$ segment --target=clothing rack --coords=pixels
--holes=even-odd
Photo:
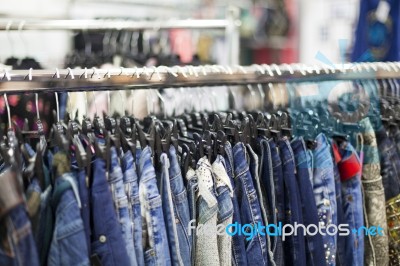
[[[239,60],[239,53],[240,39],[239,28],[241,23],[239,19],[239,9],[232,7],[228,11],[225,19],[184,19],[180,20],[176,19],[153,21],[141,21],[114,19],[76,20],[20,20],[0,19],[0,30],[7,31],[22,31],[28,30],[51,31],[65,30],[86,31],[97,31],[114,30],[118,31],[125,30],[135,31],[146,30],[162,30],[179,29],[202,30],[224,30],[225,37],[227,48],[229,64],[238,64]]]
[[[127,89],[141,89],[156,88],[237,85],[296,82],[309,82],[343,80],[387,79],[400,78],[400,62],[376,62],[374,63],[357,63],[323,67],[325,66],[310,66],[298,64],[238,66],[207,65],[201,66],[180,66],[170,67],[162,66],[150,68],[146,67],[142,68],[90,69],[81,69],[13,70],[9,71],[3,70],[0,75],[0,93],[14,93],[56,91],[114,90]]]

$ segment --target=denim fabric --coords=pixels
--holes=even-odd
[[[253,182],[256,190],[259,201],[262,216],[264,225],[265,224],[269,224],[266,209],[266,197],[262,190],[262,189],[259,176],[259,160],[257,155],[253,150],[250,145],[246,145],[247,151],[249,156],[250,162],[249,167],[250,165],[250,173],[253,178]],[[271,243],[270,238],[268,234],[267,233],[265,237],[266,239],[266,246],[268,255],[268,259],[271,264],[275,266],[275,263],[273,257],[273,253],[271,249]]]
[[[127,151],[123,156],[121,163],[121,167],[123,171],[123,179],[126,193],[128,198],[129,205],[129,214],[130,220],[133,226],[133,240],[135,251],[136,258],[138,266],[143,266],[144,262],[142,240],[142,220],[140,207],[139,194],[138,179],[136,169],[136,165],[133,157],[131,151]]]
[[[75,177],[70,173],[64,173],[61,177],[57,177],[55,183],[55,188],[54,193],[56,193],[59,185],[60,187],[63,182],[70,182],[72,188],[63,192],[57,205],[51,207],[56,208],[55,215],[55,226],[51,245],[48,256],[48,265],[90,265],[89,260],[84,227],[80,212],[80,207],[81,207],[77,185],[75,182]],[[52,200],[52,204],[54,204],[53,199]]]
[[[215,176],[216,193],[217,197],[218,205],[218,209],[217,224],[221,225],[225,228],[232,223],[233,212],[232,197],[233,193],[233,189],[231,183],[224,166],[225,162],[223,157],[219,154],[216,159],[212,165],[212,170]],[[219,259],[220,265],[231,265],[232,259],[232,239],[231,235],[227,234],[217,235],[218,247]]]
[[[42,190],[39,183],[38,179],[34,177],[31,181],[27,189],[26,194],[26,202],[28,214],[31,222],[31,224],[33,235],[38,231],[40,219],[40,210],[41,200]]]
[[[226,171],[230,179],[233,190],[232,201],[233,208],[233,212],[232,223],[242,224],[241,221],[238,198],[237,197],[237,191],[234,180],[234,168],[233,151],[230,143],[226,141],[225,146],[225,165]],[[235,234],[232,238],[232,265],[239,266],[243,265],[247,265],[247,258],[245,244],[245,240],[241,235]]]
[[[170,164],[168,156],[166,153],[162,153],[160,157],[161,167],[160,179],[160,190],[162,202],[163,216],[166,227],[166,231],[168,239],[168,245],[171,258],[172,265],[183,265],[182,259],[180,255],[179,248],[179,243],[174,213],[174,208],[170,183],[170,179],[169,172]]]
[[[87,247],[88,245],[88,255],[90,256],[91,252],[90,247],[90,229],[91,231],[90,224],[90,214],[89,203],[90,205],[89,198],[90,200],[89,193],[89,182],[88,178],[84,169],[79,169],[77,165],[76,161],[73,160],[71,170],[74,175],[76,178],[77,183],[79,191],[79,195],[80,199],[82,205],[80,210],[85,232]]]
[[[274,181],[275,193],[276,211],[275,209],[278,224],[280,223],[284,224],[285,220],[285,208],[284,185],[284,179],[282,169],[282,164],[281,159],[279,155],[279,150],[275,142],[272,139],[268,141],[270,149],[271,154],[273,177]],[[274,258],[276,265],[284,265],[283,242],[281,236],[276,236],[276,247],[274,251]]]
[[[384,128],[380,128],[376,133],[376,135],[380,157],[381,169],[382,180],[384,188],[386,201],[400,194],[400,158],[398,154],[393,141],[388,137],[386,132]]]
[[[41,195],[40,206],[40,217],[38,226],[37,230],[34,234],[35,241],[37,245],[38,249],[38,253],[40,258],[40,264],[44,266],[47,262],[48,252],[49,251],[53,232],[50,232],[48,226],[48,219],[51,219],[52,224],[53,216],[51,209],[50,202],[53,189],[52,185],[49,185],[46,189]]]
[[[140,177],[139,186],[139,196],[141,209],[143,233],[142,237],[143,245],[145,248],[144,257],[145,265],[171,265],[171,261],[169,251],[168,242],[162,207],[162,200],[158,189],[155,171],[151,158],[151,150],[149,146],[146,146],[140,153],[139,166],[139,170],[138,172]]]
[[[197,203],[198,215],[197,226],[201,225],[205,228],[209,228],[211,229],[196,235],[196,250],[195,265],[220,265],[218,247],[218,241],[216,232],[212,230],[217,227],[218,203],[214,191],[214,180],[210,163],[206,157],[202,157],[197,164],[196,175],[198,179],[198,186]]]
[[[261,208],[258,200],[257,193],[254,187],[249,169],[248,155],[243,143],[237,143],[233,148],[235,182],[242,224],[263,224],[262,219]],[[247,261],[249,265],[268,265],[268,259],[266,237],[258,234],[251,239],[246,241],[246,249]]]
[[[303,224],[302,208],[299,187],[296,180],[295,173],[296,172],[293,151],[287,138],[286,137],[278,141],[278,145],[280,149],[280,155],[282,163],[282,167],[284,180],[285,191],[285,209],[286,211],[285,224]],[[283,244],[285,251],[285,265],[306,265],[305,240],[303,228],[298,228],[297,235],[288,236],[288,237]]]
[[[342,196],[344,223],[349,224],[349,230],[356,230],[364,225],[363,216],[363,202],[361,188],[361,162],[355,150],[349,142],[342,142],[338,148],[341,158],[341,159],[338,163],[338,168],[341,174]],[[358,266],[364,265],[364,234],[350,234],[346,236],[345,247],[345,256],[342,261],[348,264]],[[359,166],[358,171],[353,174],[349,174],[353,169],[357,169],[354,164],[358,164]],[[342,179],[344,174],[353,176],[346,176],[346,179]],[[349,161],[352,165],[348,165]]]
[[[90,206],[92,226],[91,229],[92,234],[91,237],[92,238],[91,249],[93,257],[97,256],[103,265],[130,265],[130,261],[122,234],[121,227],[117,218],[112,198],[112,194],[106,179],[106,168],[105,161],[98,158],[96,158],[92,164],[92,183],[90,193]]]
[[[335,158],[333,158],[333,166],[335,185],[336,200],[337,208],[337,221],[338,225],[340,224],[344,224],[345,222],[344,209],[342,198],[342,185],[341,183],[339,170],[335,160]],[[346,265],[347,262],[345,261],[346,253],[346,236],[340,235],[338,233],[337,238],[336,263],[337,266],[342,266]]]
[[[388,265],[389,259],[389,252],[387,228],[384,191],[381,174],[381,167],[379,159],[378,147],[375,134],[369,118],[365,118],[360,123],[362,127],[362,134],[364,142],[363,148],[364,156],[362,174],[363,195],[365,207],[364,206],[365,226],[367,227],[374,226],[378,227],[379,226],[384,229],[384,235],[379,237],[366,236],[365,243],[365,265]]]
[[[25,265],[30,265],[34,266],[39,265],[39,257],[36,249],[36,245],[32,234],[30,222],[24,204],[20,204],[9,211],[9,213],[1,219],[0,224],[0,265],[14,266]]]
[[[323,226],[327,227],[332,224],[337,225],[337,215],[336,210],[337,210],[334,175],[333,170],[333,160],[330,145],[325,135],[321,133],[316,137],[317,145],[313,152],[313,191],[318,211],[319,221]],[[323,237],[325,251],[326,265],[335,265],[336,243],[336,235],[332,236],[326,234],[326,229],[321,231],[325,234]]]
[[[296,178],[299,188],[303,220],[304,225],[307,226],[312,224],[317,225],[318,223],[318,211],[316,205],[311,182],[312,178],[312,157],[309,152],[308,152],[302,137],[292,140],[291,144],[295,158],[296,168]],[[322,235],[318,234],[312,235],[307,234],[305,238],[306,265],[315,266],[324,265],[325,263]]]
[[[258,141],[260,156],[260,162],[259,173],[261,189],[265,196],[265,207],[267,215],[266,223],[274,224],[278,224],[277,219],[277,215],[275,197],[275,190],[273,169],[272,162],[271,151],[269,143],[265,138],[259,138]],[[274,255],[277,247],[277,241],[280,236],[274,236],[267,236],[270,240],[270,245],[268,246],[268,250],[270,255],[270,261],[272,265],[275,263],[274,256],[270,254],[271,251]]]
[[[186,174],[187,184],[188,199],[189,211],[190,220],[193,225],[197,225],[197,214],[196,199],[198,191],[198,183],[196,174],[194,169],[190,168],[189,168]],[[189,235],[190,235],[192,240],[191,245],[191,253],[190,257],[191,259],[191,263],[193,266],[195,262],[196,252],[196,232],[194,228],[195,227],[188,229]]]
[[[122,170],[119,164],[117,153],[115,147],[111,147],[111,162],[109,179],[108,181],[111,189],[114,205],[116,212],[120,225],[121,232],[125,242],[125,247],[130,260],[130,266],[136,266],[137,264],[135,250],[133,240],[133,229],[129,215],[128,199],[125,192],[125,188],[123,182],[123,175]]]
[[[191,253],[192,235],[189,235],[188,226],[190,219],[189,206],[186,188],[185,188],[181,171],[176,152],[175,147],[171,145],[168,153],[170,164],[169,173],[173,204],[174,209],[175,221],[177,230],[179,245],[179,252],[184,266],[185,265],[190,265],[191,259],[190,255]]]

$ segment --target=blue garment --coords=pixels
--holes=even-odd
[[[79,169],[77,165],[76,161],[72,161],[72,165],[71,170],[74,175],[76,178],[77,183],[79,191],[79,195],[81,203],[81,209],[80,209],[82,221],[83,221],[84,229],[86,238],[86,242],[88,247],[88,255],[90,256],[91,252],[90,250],[91,244],[90,239],[90,211],[89,207],[90,205],[89,198],[90,200],[89,193],[89,181],[85,171],[85,169]]]
[[[111,189],[114,205],[118,219],[120,224],[119,229],[120,227],[125,243],[125,247],[130,260],[130,266],[136,266],[137,264],[135,250],[133,240],[133,227],[129,215],[128,199],[125,190],[123,182],[123,175],[122,170],[119,164],[117,153],[115,147],[111,147],[111,161],[110,172],[108,181]]]
[[[233,216],[232,223],[242,224],[241,221],[241,217],[239,208],[239,204],[237,196],[237,191],[234,180],[234,166],[233,151],[230,143],[226,141],[225,146],[225,165],[226,171],[230,179],[233,190],[232,202],[233,208]],[[245,244],[245,239],[238,234],[232,235],[232,265],[238,266],[247,265],[247,258]]]
[[[337,210],[335,186],[333,167],[333,162],[330,145],[325,135],[321,133],[317,136],[316,140],[317,144],[315,149],[313,151],[313,189],[315,200],[317,205],[319,221],[325,228],[320,230],[324,234],[323,239],[325,251],[326,265],[335,265],[336,243],[336,235],[330,235],[326,233],[326,228],[332,224],[337,226],[337,215],[336,210]]]
[[[232,223],[233,213],[233,206],[232,202],[233,190],[230,179],[226,171],[225,162],[224,158],[218,154],[212,166],[212,170],[214,174],[215,178],[216,195],[218,203],[218,209],[217,224],[225,228]],[[231,235],[227,234],[217,235],[218,247],[219,261],[220,265],[231,265],[232,261],[232,239]]]
[[[92,184],[90,192],[90,206],[92,226],[91,228],[92,236],[91,234],[92,240],[91,247],[92,257],[98,257],[103,265],[113,265],[117,266],[122,265],[130,265],[130,260],[125,247],[125,243],[122,235],[121,228],[117,218],[110,189],[106,179],[106,168],[105,161],[98,158],[96,158],[92,164]]]
[[[399,30],[400,26],[399,21],[400,2],[396,0],[386,0],[390,7],[388,18],[385,22],[378,21],[376,15],[376,10],[379,5],[380,0],[364,0],[360,2],[360,7],[359,18],[356,31],[355,42],[352,55],[352,61],[400,61],[400,53],[399,49],[400,45],[400,34]]]
[[[170,184],[172,195],[173,205],[177,232],[179,244],[179,250],[180,256],[184,265],[190,265],[191,261],[191,256],[190,258],[191,251],[192,239],[192,235],[189,235],[188,226],[190,219],[189,206],[186,188],[185,188],[181,171],[176,152],[175,147],[171,145],[169,151],[168,155],[170,163],[169,172]]]
[[[376,132],[376,136],[378,145],[381,168],[382,181],[384,188],[385,196],[385,200],[387,201],[396,196],[400,194],[400,158],[397,153],[395,143],[388,137],[386,132],[383,127]]]
[[[258,138],[259,151],[260,159],[259,174],[262,190],[265,196],[265,208],[267,215],[267,220],[269,224],[278,224],[277,219],[275,187],[274,182],[274,176],[272,162],[271,151],[269,143],[266,139],[262,138]],[[270,240],[269,252],[270,251],[274,254],[276,254],[277,244],[279,236],[275,235],[268,236]],[[269,259],[275,261],[274,255]]]
[[[191,259],[192,265],[194,264],[196,253],[196,232],[195,227],[197,224],[197,208],[196,203],[197,199],[198,185],[197,177],[195,173],[195,169],[189,168],[186,174],[187,183],[188,201],[189,209],[190,223],[193,227],[188,229],[189,235],[190,235],[192,240],[191,245]]]
[[[48,256],[48,265],[90,265],[89,262],[88,251],[86,241],[86,237],[80,211],[81,204],[80,203],[78,188],[75,182],[75,177],[70,173],[65,173],[60,177],[56,177],[54,192],[51,202],[53,210],[55,209],[55,225],[51,245]],[[63,186],[64,182],[69,182],[71,187],[71,188],[65,191],[58,196],[57,193],[59,186]],[[61,197],[58,200],[57,197]]]
[[[313,192],[311,180],[312,180],[312,156],[306,148],[303,138],[300,137],[293,140],[291,144],[295,158],[296,168],[296,178],[299,188],[300,197],[303,217],[303,222],[306,227],[311,224],[318,225],[318,213]],[[305,238],[306,265],[314,266],[325,265],[325,261],[323,244],[322,235],[318,234],[314,235],[307,234]]]
[[[249,169],[248,156],[245,147],[243,143],[237,143],[233,148],[235,182],[242,224],[259,224],[263,225],[261,209],[255,188],[254,187]],[[260,234],[256,234],[252,239],[246,241],[246,249],[247,261],[249,265],[268,265],[268,260],[266,238]]]
[[[151,158],[151,150],[149,146],[146,146],[140,153],[139,166],[139,170],[138,172],[140,177],[139,186],[139,196],[141,209],[143,233],[143,245],[145,248],[144,257],[145,265],[171,265],[171,261],[169,251],[168,242],[162,207],[162,200],[158,189],[155,171]]]
[[[299,187],[296,180],[295,173],[295,164],[293,151],[287,138],[285,136],[283,139],[279,140],[278,145],[280,149],[280,155],[282,163],[282,167],[284,180],[285,191],[285,209],[286,211],[285,224],[295,225],[295,223],[299,224],[303,224],[302,208]],[[297,231],[297,235],[292,235],[287,237],[284,242],[285,256],[285,265],[306,265],[305,243],[304,230],[300,226]]]
[[[25,265],[30,265],[35,266],[39,265],[39,257],[36,248],[36,244],[32,235],[31,226],[26,209],[24,204],[20,204],[11,209],[2,219],[0,226],[0,265],[14,266]]]
[[[275,191],[276,211],[275,209],[278,224],[280,223],[285,224],[285,208],[284,185],[284,179],[282,169],[282,164],[281,159],[279,155],[279,150],[275,142],[272,139],[268,141],[270,148],[272,164],[273,176]],[[276,236],[276,247],[274,251],[274,260],[277,265],[284,265],[283,241],[281,236]]]
[[[168,156],[166,153],[162,153],[160,157],[161,167],[161,172],[157,174],[159,175],[160,189],[161,196],[164,221],[166,226],[166,230],[168,241],[169,252],[171,259],[171,263],[174,265],[184,265],[179,251],[179,243],[177,230],[174,213],[175,213],[173,202],[171,189],[169,172],[170,164]]]
[[[125,189],[128,199],[130,205],[129,210],[130,221],[132,222],[133,226],[133,232],[135,253],[138,266],[143,266],[144,262],[142,240],[142,221],[139,197],[139,193],[138,178],[136,170],[136,165],[133,157],[131,151],[127,151],[123,156],[121,163],[121,166],[124,174],[123,178]]]
[[[344,220],[344,223],[349,224],[350,231],[359,229],[364,226],[363,200],[362,196],[361,171],[362,167],[360,159],[355,150],[349,142],[342,142],[338,148],[341,158],[341,159],[338,163],[338,167],[341,173],[345,173],[349,176],[341,176],[342,182],[341,181],[342,196]],[[345,237],[345,257],[341,259],[344,262],[351,265],[360,266],[364,265],[364,232],[358,232],[357,234],[352,233]],[[349,174],[353,169],[357,169],[356,164],[359,170],[353,173],[355,175]]]

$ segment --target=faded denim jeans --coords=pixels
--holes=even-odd
[[[123,237],[125,241],[125,247],[130,260],[130,266],[136,266],[137,264],[135,250],[133,240],[133,229],[129,215],[128,198],[125,192],[125,188],[123,182],[123,175],[122,170],[119,163],[116,150],[113,146],[111,149],[111,166],[109,179],[108,181],[110,185],[114,203],[115,208],[117,212],[117,216],[121,227]]]
[[[317,205],[319,221],[321,223],[326,227],[332,224],[337,225],[337,217],[336,210],[337,210],[334,175],[333,168],[333,160],[330,145],[325,135],[321,133],[316,137],[317,145],[313,152],[313,189],[315,200]],[[327,266],[335,265],[336,243],[336,235],[332,236],[326,234],[326,230],[322,230],[325,234],[323,237],[326,261]]]
[[[169,252],[168,241],[162,207],[162,200],[158,189],[155,170],[151,158],[151,150],[149,146],[147,146],[141,151],[139,163],[139,174],[140,178],[139,185],[139,196],[141,209],[143,233],[142,239],[144,247],[145,247],[144,256],[145,265],[171,265],[171,261]]]
[[[123,178],[125,189],[126,194],[128,198],[129,206],[129,212],[130,220],[132,224],[133,228],[133,240],[135,251],[137,263],[140,266],[144,266],[144,262],[142,240],[142,220],[140,207],[138,178],[136,170],[136,165],[133,157],[131,151],[127,151],[123,156],[121,162],[121,166],[124,174]]]
[[[212,170],[215,176],[215,182],[217,194],[218,208],[218,216],[217,225],[221,224],[225,228],[232,223],[233,213],[233,206],[232,202],[233,190],[231,183],[224,166],[225,162],[224,158],[219,154],[216,159],[212,165]],[[220,265],[230,265],[232,260],[232,237],[228,234],[224,234],[222,235],[218,235],[218,245],[219,259]]]

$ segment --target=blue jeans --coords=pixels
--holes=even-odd
[[[316,137],[317,145],[313,152],[313,187],[314,195],[318,210],[319,222],[326,227],[332,224],[337,225],[337,216],[336,212],[337,208],[336,199],[334,174],[333,169],[333,159],[331,153],[331,148],[325,135],[321,133]],[[321,230],[325,235],[323,239],[325,249],[326,265],[335,265],[336,243],[336,235],[331,236],[326,234],[326,230]]]
[[[280,150],[280,154],[282,165],[285,189],[286,224],[303,224],[302,205],[299,189],[295,175],[295,164],[293,151],[287,138],[286,137],[281,140],[278,143]],[[304,232],[303,228],[298,228],[297,235],[290,236],[284,241],[285,255],[285,265],[306,265],[305,240]]]
[[[248,155],[243,143],[237,143],[233,148],[235,181],[238,200],[240,206],[241,224],[263,224],[262,219],[261,209],[255,188],[253,184],[252,177],[249,170]],[[258,234],[246,242],[246,250],[247,260],[249,265],[268,265],[268,261],[266,237]]]
[[[171,258],[172,265],[183,265],[179,250],[179,243],[174,213],[174,208],[170,183],[170,179],[169,172],[170,164],[168,156],[166,153],[162,153],[160,157],[161,166],[161,170],[159,181],[160,179],[160,189],[162,201],[162,207],[163,211],[164,221],[166,225],[166,231],[168,239],[168,245]]]
[[[84,228],[86,238],[86,242],[88,246],[88,251],[89,256],[91,254],[90,247],[90,214],[89,203],[90,205],[89,198],[90,200],[89,193],[89,181],[87,177],[84,169],[79,169],[75,160],[73,160],[71,169],[76,179],[79,191],[79,195],[80,199],[82,205],[80,210]]]
[[[266,221],[270,224],[278,225],[277,219],[275,193],[274,176],[272,162],[271,151],[269,143],[266,139],[262,138],[258,138],[258,144],[260,148],[260,161],[259,171],[260,183],[265,196],[265,208],[267,215]],[[277,244],[279,236],[273,236],[269,236],[270,242],[269,251],[276,255]],[[274,255],[270,256],[270,260],[275,260]]]
[[[188,226],[190,219],[189,206],[186,188],[185,188],[181,171],[176,152],[175,147],[171,145],[168,153],[170,164],[169,173],[171,190],[174,210],[175,220],[178,238],[179,246],[179,252],[184,266],[185,265],[190,265],[191,259],[190,255],[191,253],[192,235],[189,235]]]
[[[168,242],[162,207],[162,200],[158,189],[155,170],[151,158],[151,150],[149,146],[147,146],[140,152],[139,167],[139,174],[140,178],[139,185],[139,196],[141,209],[143,233],[143,245],[145,248],[144,257],[145,265],[171,265],[171,261],[169,251]]]
[[[110,189],[106,179],[106,168],[105,161],[98,158],[96,158],[93,163],[92,170],[92,184],[90,193],[91,213],[92,228],[91,226],[92,240],[91,249],[93,258],[96,255],[100,260],[103,265],[130,265],[130,261],[122,234],[120,224],[117,218]]]
[[[386,130],[382,128],[376,132],[376,135],[378,146],[380,158],[382,180],[384,188],[386,201],[400,194],[400,158],[398,154],[396,149],[395,144],[387,135]]]
[[[138,177],[136,171],[136,165],[133,157],[131,151],[127,151],[123,156],[121,162],[121,166],[124,174],[123,178],[125,189],[130,207],[129,208],[130,220],[133,225],[133,240],[135,251],[137,263],[140,266],[144,265],[143,249],[142,242],[142,221],[139,197]]]
[[[285,208],[284,185],[284,179],[282,169],[282,164],[281,159],[279,155],[279,150],[275,143],[272,139],[268,141],[270,148],[271,155],[273,176],[275,191],[275,195],[276,207],[275,211],[278,224],[280,221],[283,225],[285,222]],[[277,265],[284,265],[284,260],[283,245],[281,236],[276,236],[276,247],[274,251],[274,260]]]
[[[197,208],[196,203],[197,199],[198,185],[197,177],[194,169],[190,168],[189,168],[187,174],[186,172],[187,185],[188,199],[189,211],[190,221],[192,221],[196,226],[197,224]],[[196,233],[195,229],[189,229],[188,233],[191,237],[192,240],[191,245],[191,256],[190,254],[192,265],[194,265],[196,254]]]
[[[341,173],[344,171],[348,173],[349,167],[354,169],[354,165],[349,166],[345,164],[351,160],[351,164],[358,164],[360,170],[356,172],[354,176],[346,177],[345,181],[341,175],[342,182],[341,182],[343,209],[343,215],[344,223],[349,224],[350,230],[361,228],[364,224],[362,191],[361,176],[361,168],[362,166],[359,158],[354,148],[347,142],[343,142],[339,147],[339,151],[342,159],[338,163],[338,167]],[[364,266],[364,233],[358,234],[350,234],[345,237],[345,249],[344,258],[340,259],[347,264]]]
[[[266,201],[265,199],[266,197],[262,190],[259,174],[259,160],[257,155],[253,150],[249,144],[246,146],[250,161],[250,173],[253,179],[253,181],[257,194],[258,197],[261,210],[262,218],[264,224],[268,224],[269,223],[266,210]],[[266,238],[267,258],[271,263],[273,266],[274,264],[273,253],[271,249],[271,245],[270,238],[268,234],[266,234],[265,237]]]
[[[225,167],[228,175],[230,179],[233,190],[233,195],[232,199],[233,211],[232,223],[236,223],[241,224],[241,219],[238,200],[237,195],[237,191],[234,180],[234,164],[233,153],[231,145],[229,142],[226,142],[225,147]],[[241,235],[235,234],[232,238],[232,264],[236,266],[247,265],[247,258],[245,244],[245,240]]]
[[[55,220],[55,224],[53,236],[47,260],[48,265],[89,265],[89,259],[83,222],[81,217],[80,210],[81,205],[80,202],[78,188],[76,184],[76,178],[70,173],[66,173],[59,177],[56,178],[54,191],[51,203],[54,212]],[[59,194],[59,198],[57,200],[57,191],[59,187],[65,185],[65,181],[70,183],[71,188]]]
[[[36,248],[36,244],[32,235],[31,226],[24,204],[20,204],[9,211],[8,214],[3,217],[0,226],[0,265],[8,265],[12,266],[27,265],[32,265],[34,266],[39,265],[39,257]]]
[[[342,193],[342,185],[340,180],[340,176],[338,168],[334,158],[333,164],[335,185],[336,198],[337,208],[337,221],[338,225],[340,224],[344,224],[345,222],[344,214],[343,210]],[[344,236],[337,234],[337,239],[336,263],[337,266],[341,266],[346,265],[345,257],[346,249],[346,236]]]
[[[111,163],[109,179],[108,181],[110,186],[113,198],[114,205],[117,212],[117,216],[120,224],[120,228],[125,242],[125,247],[130,260],[130,266],[136,266],[137,264],[136,256],[134,247],[133,238],[133,229],[129,215],[128,200],[123,182],[123,175],[122,170],[119,164],[117,153],[115,147],[111,147]]]
[[[224,158],[219,154],[216,159],[212,165],[212,170],[215,176],[216,193],[218,204],[218,209],[217,224],[221,225],[225,228],[232,223],[233,213],[233,207],[232,200],[233,190],[229,176],[228,176],[224,166],[225,162]],[[217,235],[218,246],[219,260],[220,265],[231,265],[232,261],[232,238],[229,234]]]
[[[296,168],[296,178],[299,188],[300,197],[303,216],[303,222],[305,226],[312,225],[310,224],[318,225],[318,213],[316,205],[311,182],[312,176],[312,157],[306,147],[303,138],[300,137],[293,140],[291,144],[295,158]],[[325,261],[323,244],[322,235],[318,234],[314,235],[306,235],[305,240],[306,261],[306,265],[315,266],[324,265]]]

